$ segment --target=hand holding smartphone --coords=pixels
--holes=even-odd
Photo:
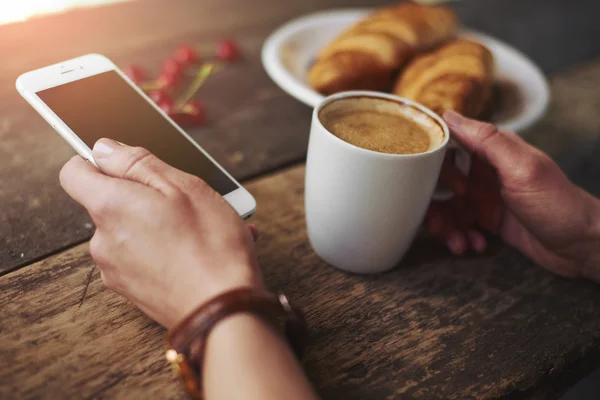
[[[255,212],[256,202],[250,193],[246,190],[137,87],[106,57],[94,53],[23,74],[17,79],[16,88],[22,96],[81,156],[95,165],[91,149],[98,138],[107,137],[132,146],[140,146],[146,148],[160,159],[176,168],[199,177],[224,197],[242,218],[247,218]]]

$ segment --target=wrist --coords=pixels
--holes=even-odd
[[[272,331],[272,327],[264,319],[248,313],[238,313],[227,317],[217,323],[211,331],[206,339],[199,337],[190,344],[190,358],[198,370],[202,370],[203,365],[206,361],[206,357],[203,359],[199,356],[203,348],[207,351],[213,353],[215,348],[231,349],[232,344],[237,346],[252,345],[250,338],[253,336],[248,333],[260,330],[267,330]]]
[[[240,313],[225,320],[214,328],[208,338],[202,376],[204,383],[206,398],[236,398],[259,399],[271,398],[275,399],[288,398],[292,392],[297,399],[316,399],[309,382],[305,378],[293,348],[278,329],[273,325],[254,315]]]
[[[249,313],[236,313],[220,321],[211,331],[206,340],[206,351],[210,360],[212,354],[218,354],[222,357],[224,352],[228,352],[236,348],[252,347],[255,343],[254,338],[258,335],[267,334],[273,337],[273,340],[280,342],[287,347],[288,345],[283,335],[275,330],[272,324],[268,322],[263,318]],[[197,359],[193,361],[199,362]]]
[[[214,274],[208,276],[205,274],[187,278],[190,285],[186,285],[188,289],[182,292],[179,298],[178,306],[174,307],[170,325],[165,327],[169,328],[178,324],[200,306],[206,303],[212,299],[232,290],[242,288],[249,288],[264,289],[264,285],[257,266],[253,265],[238,265],[224,267]]]
[[[235,360],[238,365],[245,364],[238,375],[249,374],[248,365],[255,365],[257,360],[264,355],[265,346],[257,344],[266,339],[270,347],[275,346],[275,353],[280,354],[285,353],[293,359],[293,355],[284,338],[290,339],[295,348],[302,343],[301,336],[305,331],[304,320],[300,311],[289,304],[287,298],[282,294],[277,295],[254,288],[245,288],[227,292],[205,303],[169,331],[167,338],[169,348],[166,353],[167,359],[177,367],[189,391],[195,398],[199,398],[204,389],[205,376],[211,377],[210,371],[221,371],[232,368],[230,360]],[[213,383],[222,380],[224,374],[220,373],[205,381]],[[219,387],[208,384],[209,388]],[[231,396],[211,396],[215,397],[233,397]]]

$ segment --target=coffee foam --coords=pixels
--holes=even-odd
[[[429,147],[426,151],[431,151],[441,146],[445,139],[445,134],[444,130],[438,121],[426,113],[413,106],[389,99],[364,96],[357,97],[352,97],[342,98],[325,105],[320,111],[318,117],[322,124],[326,127],[330,125],[330,119],[334,118],[341,113],[350,113],[354,111],[364,111],[366,110],[380,113],[391,114],[415,123],[422,128],[428,134],[430,142]]]

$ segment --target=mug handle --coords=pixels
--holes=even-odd
[[[471,166],[471,154],[461,147],[458,143],[451,139],[450,140],[447,149],[450,150],[456,150],[454,158],[454,162],[457,168],[466,176],[468,176]],[[452,191],[447,189],[436,189],[432,197],[432,200],[437,201],[444,201],[452,199],[454,195]]]

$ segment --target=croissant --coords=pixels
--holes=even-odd
[[[365,19],[353,25],[321,50],[308,73],[309,84],[317,91],[326,95],[347,90],[389,90],[400,67],[416,53],[430,48],[450,38],[456,30],[457,18],[450,9],[440,6],[424,6],[407,2],[394,6],[386,7],[372,13]]]
[[[487,108],[492,98],[493,70],[493,58],[491,53],[484,45],[465,39],[457,39],[430,53],[417,56],[407,65],[398,78],[394,90],[394,94],[419,102],[440,115],[446,110],[453,110],[461,113],[469,117],[480,117]]]

